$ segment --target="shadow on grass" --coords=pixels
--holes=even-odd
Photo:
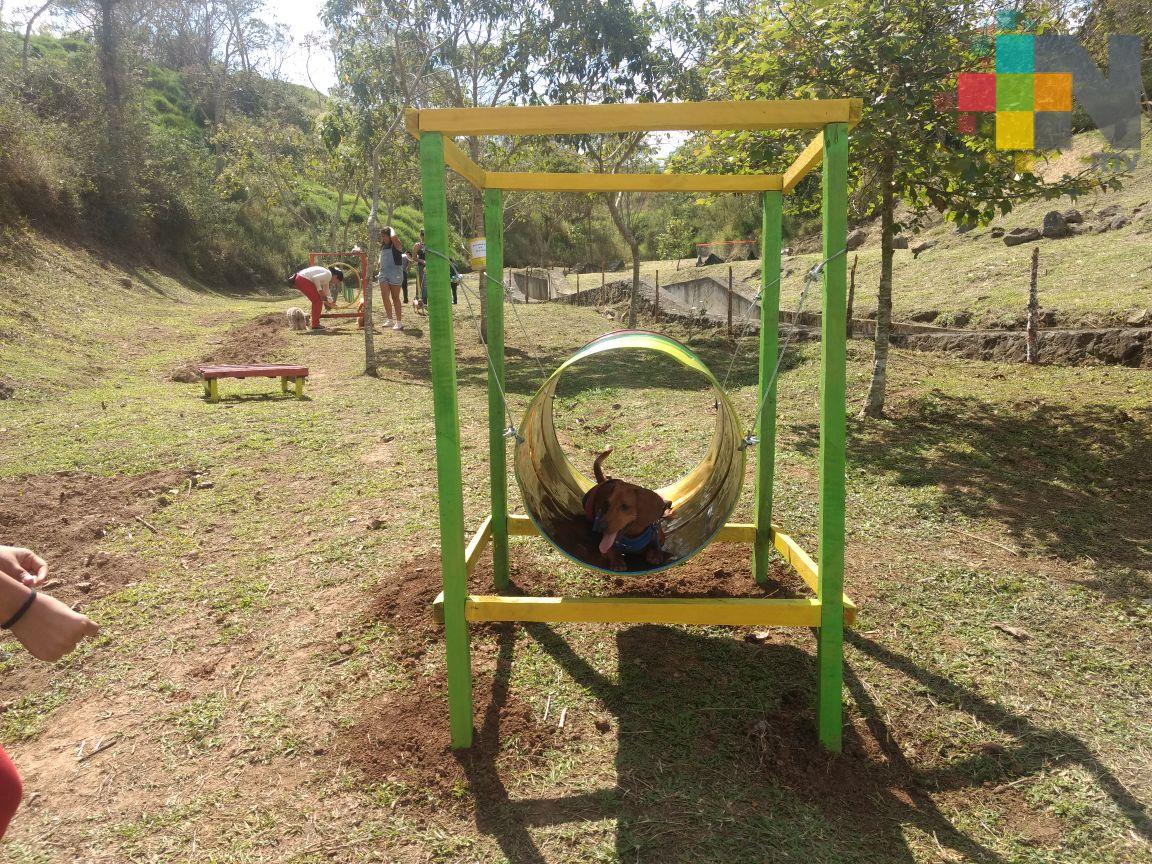
[[[534,641],[614,716],[618,734],[616,786],[555,798],[513,800],[493,763],[471,764],[468,773],[479,830],[493,837],[512,864],[543,864],[545,856],[531,835],[531,828],[610,819],[616,821],[615,858],[666,862],[782,860],[911,862],[918,859],[906,838],[909,826],[933,838],[959,860],[998,864],[1007,860],[959,829],[927,792],[968,790],[979,798],[985,785],[1037,774],[1057,762],[1076,762],[1090,773],[1143,837],[1152,837],[1147,811],[1079,739],[1058,729],[1043,729],[864,637],[850,633],[849,642],[868,656],[917,682],[937,701],[956,705],[990,726],[1017,736],[1019,745],[997,759],[978,755],[941,769],[919,769],[909,763],[863,683],[849,666],[845,680],[863,717],[846,728],[844,754],[835,758],[820,750],[813,733],[814,663],[812,656],[790,645],[757,646],[728,638],[712,638],[662,626],[638,626],[617,633],[619,665],[616,680],[589,666],[550,626],[535,624],[523,628]],[[483,752],[498,753],[500,707],[507,699],[517,628],[501,629],[492,703],[485,710],[477,735],[492,739]]]
[[[1136,412],[1103,405],[1084,404],[1076,407],[1028,402],[992,405],[978,400],[932,392],[901,407],[891,423],[852,426],[848,459],[857,467],[885,473],[898,484],[911,487],[937,486],[942,510],[968,518],[988,518],[1000,522],[1017,543],[1070,561],[1087,557],[1100,564],[1130,569],[1132,578],[1097,579],[1092,586],[1110,594],[1143,598],[1152,590],[1152,498],[1152,411]],[[813,428],[796,426],[798,449],[814,451],[818,439]]]

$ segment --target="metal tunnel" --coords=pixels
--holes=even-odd
[[[555,548],[584,566],[607,573],[595,536],[583,510],[583,496],[595,483],[570,463],[557,438],[553,415],[554,396],[562,375],[572,366],[597,354],[612,351],[639,350],[657,352],[671,358],[687,370],[701,376],[713,388],[719,408],[711,443],[703,459],[684,477],[656,491],[672,505],[672,513],[663,521],[665,563],[658,567],[630,566],[630,572],[653,572],[681,564],[706,546],[727,521],[741,496],[746,462],[739,417],[722,387],[702,361],[683,344],[665,335],[644,331],[619,331],[602,336],[586,345],[556,369],[532,399],[521,421],[514,459],[515,474],[527,513],[541,534]]]

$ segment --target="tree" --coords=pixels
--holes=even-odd
[[[852,133],[853,158],[850,181],[859,215],[881,216],[881,260],[873,372],[862,416],[879,417],[883,414],[891,321],[893,240],[901,226],[896,219],[897,204],[902,201],[918,216],[934,209],[959,224],[984,223],[1011,210],[1017,201],[1083,193],[1104,183],[1086,172],[1050,183],[1016,167],[1012,152],[996,151],[991,135],[957,135],[955,113],[943,109],[939,95],[955,90],[955,75],[985,62],[974,50],[970,36],[986,23],[981,5],[965,0],[915,0],[897,5],[878,0],[843,0],[814,7],[800,0],[759,0],[751,8],[721,18],[713,60],[721,72],[712,89],[713,98],[820,98],[862,96],[866,99],[863,119]],[[787,139],[783,147],[756,133],[727,136],[708,148],[709,158],[728,155],[746,169],[761,171],[795,149],[795,138]]]

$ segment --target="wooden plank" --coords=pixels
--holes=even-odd
[[[503,231],[503,191],[496,189],[486,189],[483,194],[486,243],[486,259],[480,291],[487,299],[486,309],[488,369],[489,458],[492,542],[493,582],[495,590],[502,593],[508,589],[509,577],[507,452],[508,440],[504,434],[506,421],[503,394],[505,390],[505,373]]]
[[[712,175],[638,174],[561,173],[553,172],[528,173],[506,172],[486,172],[485,181],[488,188],[510,190],[525,190],[563,192],[644,191],[732,192],[753,192],[782,189],[783,177],[777,174],[761,175]]]
[[[754,543],[756,534],[756,525],[747,523],[726,523],[719,531],[712,542],[743,543]]]
[[[832,124],[824,129],[822,225],[824,266],[823,270],[821,336],[818,549],[820,561],[817,595],[822,602],[817,644],[817,720],[819,741],[828,751],[839,752],[842,748],[843,706],[843,632],[845,621],[843,590],[845,555],[846,487],[846,303],[847,287],[846,246],[848,201],[847,172],[849,135],[847,124]]]
[[[581,105],[425,109],[418,112],[420,132],[438,131],[449,135],[545,135],[685,130],[819,129],[831,123],[852,123],[853,113],[858,117],[862,102],[851,99],[795,100]]]
[[[781,556],[797,573],[814,593],[818,593],[819,578],[817,565],[808,553],[789,535],[782,533],[774,526],[772,530],[773,542],[775,547]],[[844,593],[843,601],[847,623],[853,623],[855,619],[857,608],[852,600]]]
[[[492,516],[488,515],[485,519],[477,533],[473,536],[465,550],[465,566],[466,574],[470,576],[474,571],[477,564],[491,540],[492,532]]]
[[[449,167],[477,189],[482,190],[486,188],[486,180],[485,171],[478,165],[457,145],[451,139],[445,138],[443,142],[444,146],[444,161]]]
[[[783,176],[783,192],[790,193],[802,179],[816,167],[820,165],[823,157],[823,150],[824,138],[822,132],[815,136],[805,149],[785,172]]]
[[[526,537],[537,536],[539,533],[535,525],[527,515],[517,514],[510,514],[508,518],[508,532],[510,536],[517,536]]]
[[[758,394],[762,409],[759,423],[756,464],[754,478],[754,510],[757,529],[753,550],[753,577],[759,584],[766,584],[768,577],[770,551],[773,544],[772,516],[775,460],[777,389],[773,376],[778,360],[778,343],[782,242],[782,193],[769,191],[764,194],[762,205],[760,331],[758,366]]]
[[[309,373],[308,368],[303,366],[278,364],[253,364],[249,365],[208,365],[196,367],[204,379],[227,378],[266,377],[272,378],[284,376],[295,377],[307,377]]]
[[[754,626],[779,626],[818,627],[820,604],[818,599],[701,598],[567,597],[517,597],[470,595],[464,608],[467,621],[561,622]]]

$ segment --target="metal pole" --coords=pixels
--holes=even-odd
[[[429,290],[428,314],[434,413],[442,578],[444,591],[444,615],[451,746],[457,749],[471,747],[473,732],[470,651],[465,609],[467,589],[464,550],[464,526],[460,430],[450,283],[448,261],[448,227],[444,177],[445,171],[443,139],[440,133],[424,132],[420,138],[420,159],[426,240],[429,251],[426,267]]]
[[[834,123],[824,128],[823,189],[823,293],[820,391],[819,502],[819,597],[821,604],[818,640],[818,735],[822,746],[837,753],[842,749],[843,628],[844,622],[843,596],[846,492],[845,487],[846,453],[846,275],[848,124]]]

